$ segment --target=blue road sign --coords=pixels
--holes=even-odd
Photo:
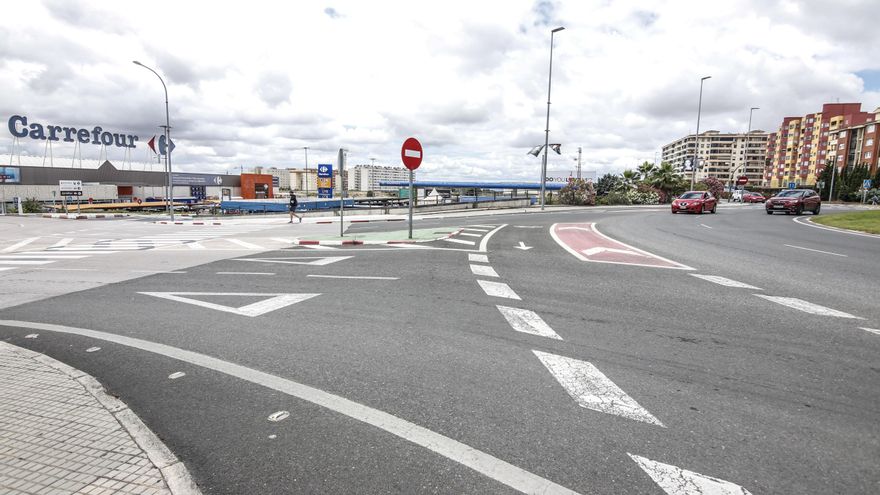
[[[332,198],[333,196],[333,188],[318,188],[318,198]]]
[[[788,189],[795,189],[796,187],[796,183],[794,182],[789,182],[788,185]]]
[[[872,182],[870,179],[864,179],[863,182],[862,188],[867,190],[871,188]]]

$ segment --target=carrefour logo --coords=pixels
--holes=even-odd
[[[8,125],[9,132],[14,136],[20,138],[30,137],[31,139],[40,140],[72,142],[77,141],[82,144],[89,144],[120,147],[125,148],[135,148],[139,136],[104,131],[102,127],[96,126],[92,129],[78,129],[74,127],[65,127],[54,125],[45,125],[38,123],[28,123],[28,117],[15,115],[9,118]]]

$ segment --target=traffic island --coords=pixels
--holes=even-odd
[[[852,212],[832,214],[809,219],[814,223],[837,228],[873,234],[880,234],[880,210]]]

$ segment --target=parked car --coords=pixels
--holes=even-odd
[[[744,203],[755,203],[759,202],[763,203],[767,200],[762,194],[754,192],[747,192],[749,191],[743,193],[741,200]]]
[[[691,212],[701,214],[707,211],[712,213],[716,213],[717,201],[715,197],[710,193],[706,191],[689,191],[684,193],[672,202],[671,210],[673,214],[680,212]]]
[[[782,212],[799,215],[806,211],[810,211],[815,215],[819,214],[821,209],[821,199],[816,191],[805,189],[788,189],[780,192],[776,195],[768,199],[765,204],[766,214],[772,214],[775,212]]]

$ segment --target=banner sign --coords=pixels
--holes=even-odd
[[[20,169],[17,167],[0,167],[0,183],[10,183],[17,184],[21,182]]]
[[[82,144],[88,144],[119,147],[124,148],[136,148],[135,143],[139,140],[138,136],[104,131],[101,126],[96,126],[92,129],[78,129],[74,127],[65,127],[54,125],[45,125],[35,122],[29,124],[26,116],[12,115],[8,121],[8,131],[17,138],[28,138],[36,140],[72,142],[77,141]]]
[[[222,176],[213,174],[202,174],[180,173],[172,173],[172,182],[174,185],[189,186],[219,186],[224,184],[224,179]]]

